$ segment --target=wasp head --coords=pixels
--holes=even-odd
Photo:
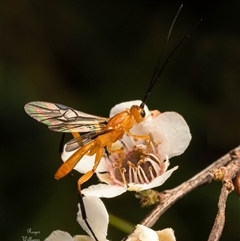
[[[139,123],[143,121],[146,114],[144,109],[141,107],[137,105],[133,105],[130,109],[130,112],[134,117],[137,123]]]

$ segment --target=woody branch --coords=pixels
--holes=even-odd
[[[221,168],[228,165],[229,163],[233,161],[237,167],[237,172],[240,172],[240,145],[234,149],[220,158],[218,159],[209,166],[199,173],[190,179],[186,181],[177,187],[173,189],[164,191],[159,194],[160,198],[160,202],[147,216],[141,223],[142,224],[148,227],[152,227],[161,216],[167,210],[178,200],[196,188],[206,183],[210,183],[214,178],[211,171],[215,169]],[[224,180],[232,180],[234,172],[230,166],[228,171],[225,175]],[[131,236],[130,234],[126,240],[124,241],[128,241]],[[218,240],[217,238],[208,241]],[[235,173],[236,175],[236,170],[234,167]],[[223,201],[218,203],[224,203]],[[232,166],[233,164],[229,165]]]

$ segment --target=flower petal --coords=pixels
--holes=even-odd
[[[169,228],[167,228],[160,231],[157,231],[157,235],[158,235],[160,241],[176,241],[176,240],[173,229]]]
[[[74,241],[73,237],[67,232],[59,230],[55,230],[57,231],[53,231],[49,236],[49,237],[46,238],[45,241]]]
[[[107,211],[101,199],[97,198],[98,197],[83,196],[83,200],[85,208],[88,223],[97,239],[102,241],[106,239],[108,226],[109,218]],[[82,216],[82,214],[80,204],[78,204],[79,212],[78,210],[77,216],[77,220],[81,227],[93,238],[94,238],[92,233],[86,223]]]
[[[113,180],[110,174],[111,173],[106,172],[108,169],[105,169],[105,172],[102,173],[97,173],[99,172],[96,173],[98,178],[99,178],[100,181],[106,183],[110,185],[116,185],[116,184]],[[103,160],[102,163],[106,161],[104,160]]]
[[[154,188],[155,187],[161,186],[171,175],[177,168],[178,170],[178,166],[176,166],[162,174],[154,179],[148,184],[144,183],[146,184],[129,184],[128,191],[135,191],[137,192],[145,190]]]
[[[76,241],[95,241],[92,237],[84,235],[77,235],[73,237],[73,240]]]
[[[176,166],[174,167],[162,174],[156,178],[150,183],[149,183],[147,187],[142,189],[143,190],[151,189],[155,187],[161,186],[171,175],[174,171],[178,169],[178,166]]]
[[[182,116],[175,112],[165,112],[163,113],[162,113],[154,119],[152,120],[151,125],[151,130],[153,130],[152,134],[154,138],[159,139],[159,137],[161,138],[161,142],[162,142],[159,146],[164,154],[168,155],[169,158],[182,154],[185,151],[189,144],[191,139],[191,136],[189,128],[186,122]]]
[[[127,190],[125,187],[116,185],[110,185],[104,184],[100,183],[102,184],[93,185],[89,186],[89,187],[82,190],[82,194],[83,194],[86,196],[90,196],[101,197],[110,198],[115,197],[122,194],[123,193],[127,191]]]
[[[130,241],[161,241],[158,238],[158,236],[156,232],[149,228],[148,228],[143,225],[137,225],[135,230],[133,234],[131,236],[129,240]]]

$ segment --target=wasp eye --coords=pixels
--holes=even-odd
[[[140,113],[140,115],[144,118],[146,114],[143,108]]]

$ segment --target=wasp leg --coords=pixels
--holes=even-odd
[[[109,145],[107,146],[107,150],[109,154],[118,154],[119,156],[118,163],[117,161],[117,166],[118,168],[122,166],[122,162],[124,158],[123,146],[122,148],[114,149],[112,151],[112,147],[113,146]]]
[[[125,156],[122,150],[121,151],[119,154],[119,158],[117,162],[117,168],[118,168],[124,184],[128,187],[128,184],[125,177],[124,173],[126,172],[126,168],[124,167],[122,167],[122,163],[124,159]]]
[[[58,180],[59,179],[67,175],[76,165],[85,154],[92,148],[96,145],[95,141],[93,141],[91,142],[77,150],[74,154],[70,156],[66,162],[62,164],[55,174],[54,178]]]
[[[72,134],[74,138],[75,139],[76,139],[79,145],[79,146],[83,146],[82,140],[81,136],[79,132],[72,132]]]
[[[90,179],[94,173],[97,168],[104,153],[104,148],[103,148],[99,146],[95,153],[92,154],[96,154],[94,165],[92,169],[92,170],[89,171],[84,174],[78,181],[78,189],[80,193],[81,191],[81,185]],[[94,146],[93,148],[95,148]]]
[[[79,139],[81,137],[80,133],[76,132],[72,132],[72,134],[74,138],[75,139]]]
[[[91,156],[93,155],[98,151],[99,145],[96,144],[96,145],[91,148],[87,154],[86,152],[86,155]]]
[[[122,163],[124,159],[125,156],[122,148],[112,150],[111,147],[111,145],[108,145],[107,148],[108,152],[111,154],[113,153],[118,154],[119,158],[118,157],[117,164],[115,165],[119,170],[119,172],[122,178],[123,182],[126,186],[128,186],[124,173],[126,170],[123,166],[122,168]]]
[[[136,141],[140,139],[147,140],[145,141],[150,141],[151,139],[152,138],[148,135],[136,135],[129,132],[127,132],[127,136],[128,135],[134,138],[135,141],[136,139]]]
[[[160,140],[155,141],[153,137],[152,133],[149,133],[150,140],[151,141],[146,143],[149,145],[152,143],[155,148],[159,146],[157,145],[159,145],[163,142]]]

